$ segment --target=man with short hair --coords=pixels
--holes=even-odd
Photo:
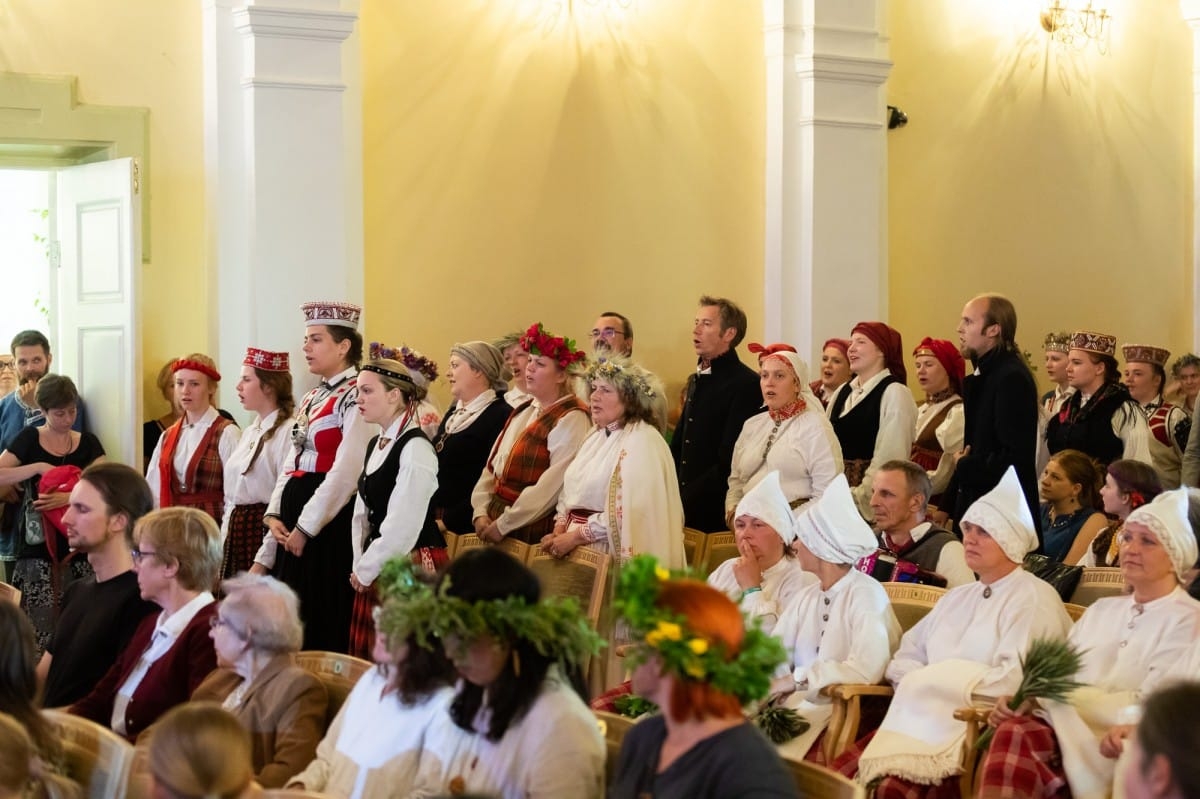
[[[628,318],[616,311],[604,311],[596,321],[590,333],[593,351],[596,355],[601,356],[610,354],[632,358],[633,350],[633,330],[632,325]]]
[[[963,545],[951,532],[935,527],[926,519],[928,498],[932,491],[928,473],[919,465],[909,461],[892,460],[884,463],[876,474],[873,484],[870,506],[877,526],[880,547],[902,559],[945,578],[948,588],[973,582],[976,576],[966,564]]]
[[[964,446],[957,458],[954,477],[946,493],[953,518],[960,519],[973,502],[996,486],[1009,466],[1014,468],[1036,528],[1040,517],[1036,467],[1036,453],[1038,438],[1038,393],[1032,374],[1015,340],[1017,317],[1012,302],[999,294],[981,294],[965,304],[958,329],[962,355],[974,362],[975,370],[965,378],[963,393],[964,421]]]
[[[696,371],[688,379],[682,411],[670,443],[679,482],[686,526],[705,532],[726,530],[724,503],[734,446],[746,420],[763,406],[758,374],[739,360],[736,347],[746,335],[746,314],[731,300],[706,296],[700,298],[693,329],[693,344],[697,357]]]

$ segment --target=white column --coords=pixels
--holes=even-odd
[[[830,336],[846,336],[856,320],[887,319],[887,175],[884,83],[891,67],[882,33],[884,0],[764,0],[766,75],[766,122],[765,329],[767,339],[791,342],[806,359],[818,358],[820,344]]]
[[[204,0],[205,110],[205,149],[208,210],[213,339],[209,344],[229,378],[236,374],[246,345],[291,352],[298,388],[311,382],[298,354],[304,326],[298,305],[312,299],[363,301],[362,229],[361,94],[358,89],[356,12],[343,10],[339,0]],[[227,379],[223,400],[230,408],[233,380]]]
[[[1182,14],[1192,31],[1193,39],[1193,171],[1192,180],[1193,202],[1192,232],[1193,242],[1193,259],[1191,276],[1193,299],[1193,351],[1200,351],[1200,0],[1180,0]]]

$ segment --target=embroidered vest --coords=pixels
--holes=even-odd
[[[936,470],[945,452],[937,438],[936,432],[954,407],[962,403],[962,398],[957,398],[953,401],[949,402],[933,417],[918,434],[912,448],[910,459],[928,471]]]
[[[523,489],[535,483],[550,465],[550,455],[547,437],[557,424],[567,413],[577,410],[587,412],[586,406],[576,397],[570,397],[555,403],[532,422],[517,437],[508,456],[502,473],[496,476],[495,494],[509,504],[514,503]],[[530,403],[527,403],[514,410],[497,440],[502,440],[511,421]],[[487,468],[495,474],[492,462],[495,456],[494,452]]]
[[[1075,393],[1062,407],[1059,413],[1050,419],[1046,433],[1047,446],[1051,455],[1068,448],[1082,451],[1098,461],[1103,469],[1113,461],[1121,458],[1124,451],[1124,443],[1113,431],[1113,416],[1119,412],[1139,413],[1123,388],[1098,399],[1094,398],[1081,408],[1082,395]]]
[[[319,386],[306,394],[295,416],[291,433],[295,450],[291,476],[301,476],[307,473],[326,473],[332,468],[337,451],[343,438],[344,419],[348,413],[357,412],[355,405],[357,394],[356,386],[357,378],[351,377],[343,380],[331,387]]]
[[[421,439],[427,442],[425,446],[432,446],[425,437],[420,426],[405,431],[393,445],[384,462],[375,472],[368,474],[367,465],[380,437],[374,436],[367,448],[363,469],[358,482],[358,493],[367,509],[368,531],[362,546],[364,553],[372,542],[381,536],[380,528],[386,516],[391,495],[396,485],[402,451],[415,439]],[[413,549],[417,550],[427,547],[445,547],[445,539],[437,526],[433,507],[431,502],[424,512],[424,522]],[[405,512],[418,512],[417,508],[409,508]]]
[[[906,561],[914,563],[924,570],[936,573],[941,551],[947,543],[958,540],[952,533],[932,526],[918,542],[910,541],[907,546],[896,549],[888,545],[888,539],[881,532],[879,536],[880,546]]]
[[[174,506],[194,507],[204,511],[214,518],[218,525],[222,524],[224,505],[223,464],[220,457],[219,444],[221,433],[232,422],[219,415],[209,427],[185,469],[185,479],[181,486],[173,466],[175,453],[182,430],[183,418],[172,425],[164,435],[163,445],[159,460],[160,484],[163,488],[160,502],[163,507]]]

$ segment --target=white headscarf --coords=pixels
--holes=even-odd
[[[781,487],[778,471],[771,471],[766,475],[749,491],[743,496],[735,511],[735,519],[744,515],[748,515],[759,519],[773,528],[782,539],[786,546],[790,546],[796,536],[793,518],[789,504]]]
[[[814,556],[826,562],[837,564],[853,564],[878,548],[878,541],[858,510],[845,475],[839,473],[821,494],[820,498],[806,505],[796,521],[797,537]]]
[[[1186,487],[1162,492],[1150,502],[1132,511],[1126,519],[1126,525],[1133,523],[1144,525],[1153,532],[1169,556],[1177,576],[1182,581],[1186,572],[1195,566],[1198,555],[1197,539],[1188,519],[1188,491]]]
[[[1022,564],[1027,553],[1036,549],[1038,542],[1035,525],[1022,488],[1013,467],[1009,466],[997,486],[974,502],[963,515],[961,522],[974,524],[988,533],[997,543],[1011,562]]]
[[[812,391],[809,384],[809,375],[807,366],[797,353],[782,350],[760,357],[760,362],[772,357],[783,359],[794,371],[798,384],[799,398],[805,402],[806,408],[820,410],[824,407]]]

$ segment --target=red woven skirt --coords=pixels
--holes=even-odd
[[[268,507],[264,504],[236,505],[230,514],[221,570],[221,579],[226,579],[244,571],[248,571],[254,562],[254,558],[262,544],[266,529],[262,519]]]
[[[365,591],[355,593],[352,610],[349,638],[349,654],[367,660],[373,660],[372,656],[375,640],[374,609],[381,605],[375,583]],[[442,547],[423,547],[412,552],[410,556],[416,564],[432,575],[441,570],[449,561],[446,548]]]

